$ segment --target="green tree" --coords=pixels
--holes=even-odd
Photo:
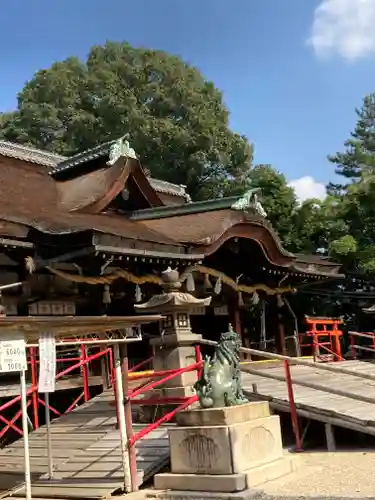
[[[267,213],[267,217],[270,221],[280,237],[285,247],[289,249],[294,248],[295,244],[296,234],[294,225],[297,206],[297,200],[294,189],[288,186],[285,176],[277,171],[270,165],[257,165],[250,171],[249,178],[251,187],[256,187],[260,188],[262,204]]]
[[[328,196],[325,200],[311,199],[305,201],[299,206],[295,216],[295,230],[297,234],[295,251],[310,253],[314,253],[320,249],[327,253],[331,247],[331,243],[338,238],[346,234],[348,227],[341,215],[341,208],[340,199],[336,198],[332,196]]]
[[[375,274],[375,206],[374,202],[375,194],[375,175],[364,173],[359,181],[347,187],[345,195],[342,198],[340,209],[341,219],[347,221],[347,232],[338,239],[333,241],[330,246],[331,254],[342,261],[345,265],[347,269],[356,269],[366,273]]]
[[[85,63],[74,57],[54,64],[48,69],[39,71],[25,86],[18,96],[18,109],[13,113],[3,114],[0,119],[0,136],[7,140],[31,144],[36,147],[67,155],[90,148],[102,142],[129,134],[132,146],[140,155],[141,160],[154,176],[173,182],[187,185],[188,191],[197,199],[224,195],[245,182],[250,170],[252,158],[252,150],[246,138],[231,131],[229,127],[229,113],[223,102],[222,93],[195,68],[190,66],[179,58],[163,52],[133,47],[126,43],[110,43],[92,48]]]
[[[331,238],[329,245],[331,255],[342,262],[347,270],[371,274],[375,273],[375,206],[373,201],[375,194],[375,93],[365,97],[361,108],[356,110],[357,120],[354,130],[349,140],[344,143],[345,149],[343,153],[337,153],[329,158],[336,166],[336,173],[345,179],[345,184],[333,184],[329,186],[331,192],[335,192],[339,196],[336,211],[336,219],[342,221],[341,235],[336,238]]]
[[[357,182],[361,179],[362,174],[375,174],[375,93],[365,96],[361,109],[356,109],[357,121],[354,131],[344,145],[346,150],[342,153],[339,152],[334,155],[329,156],[329,160],[336,165],[335,173],[345,178],[346,184],[332,183],[327,187],[331,193],[339,194],[343,194],[350,183]]]

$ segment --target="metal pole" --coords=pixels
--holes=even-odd
[[[289,302],[286,297],[283,297],[285,303],[294,320],[294,330],[293,334],[295,346],[296,354],[297,357],[301,357],[301,350],[298,332],[298,320]]]
[[[29,444],[28,433],[28,423],[27,400],[27,395],[26,378],[25,371],[20,371],[20,385],[21,399],[22,421],[22,425],[24,441],[24,456],[25,480],[26,500],[32,500],[31,487],[31,481],[30,458]]]
[[[14,283],[0,286],[0,291],[4,290],[18,286],[20,286],[24,283],[22,282],[16,282]]]
[[[35,430],[39,428],[39,415],[38,392],[37,367],[36,348],[31,346],[30,351],[31,372],[32,388],[33,390],[32,395],[33,417],[33,422]]]
[[[120,432],[123,472],[124,489],[126,493],[130,493],[132,490],[131,475],[127,442],[126,423],[125,417],[124,400],[122,377],[121,356],[119,346],[116,342],[114,345],[114,360],[116,380],[115,389],[116,393],[117,411],[119,422],[119,428]]]
[[[125,404],[124,407],[126,427],[127,442],[127,446],[130,464],[130,468],[132,488],[132,492],[138,491],[138,479],[136,457],[136,453],[135,444],[131,445],[130,443],[133,436],[132,413],[131,408],[131,404],[129,396],[129,371],[128,360],[127,345],[123,344],[121,348],[122,352],[123,386],[123,391]]]
[[[82,362],[86,362],[82,364],[83,383],[84,401],[86,402],[90,399],[89,378],[88,366],[87,361],[87,353],[86,346],[82,343],[80,347],[81,351],[81,358]]]
[[[107,365],[108,355],[107,346],[105,346],[102,350],[106,353],[101,356],[100,360],[101,366],[102,386],[104,391],[108,390],[110,383],[109,377],[108,374],[108,363]]]
[[[49,479],[53,479],[53,462],[52,445],[51,424],[50,420],[49,397],[49,393],[45,393],[44,397],[45,401],[45,414],[46,428],[47,440],[48,462],[48,473]]]
[[[200,347],[199,345],[195,345],[195,359],[196,363],[202,363],[202,356],[201,352]],[[198,366],[197,369],[197,379],[200,379],[202,371],[202,366]]]

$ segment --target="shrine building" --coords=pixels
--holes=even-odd
[[[107,142],[69,158],[7,142],[0,142],[0,285],[22,282],[20,286],[3,290],[2,300],[7,315],[135,315],[134,304],[149,300],[154,294],[160,293],[161,273],[169,267],[179,271],[183,289],[200,298],[212,296],[211,305],[194,310],[190,321],[194,332],[214,341],[232,324],[245,345],[295,355],[300,353],[298,333],[289,298],[303,284],[341,278],[339,266],[325,258],[295,255],[284,249],[261,204],[261,194],[253,189],[240,196],[193,202],[183,186],[150,177],[141,166],[137,156],[125,140]],[[144,332],[145,343],[133,345],[132,356],[137,360],[147,356],[147,337],[159,334],[158,325],[148,325]]]

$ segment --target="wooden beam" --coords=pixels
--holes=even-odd
[[[332,452],[336,451],[336,446],[333,426],[329,423],[324,423],[327,446],[327,451]]]
[[[132,256],[136,256],[151,257],[163,259],[171,259],[187,261],[196,261],[203,260],[205,254],[194,254],[182,253],[166,252],[154,250],[146,250],[140,249],[119,247],[103,245],[95,245],[95,251],[111,254],[120,254]]]

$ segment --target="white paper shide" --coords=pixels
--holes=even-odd
[[[39,340],[39,360],[40,364],[38,390],[41,393],[50,393],[55,391],[56,367],[56,342],[53,333],[42,333]]]

